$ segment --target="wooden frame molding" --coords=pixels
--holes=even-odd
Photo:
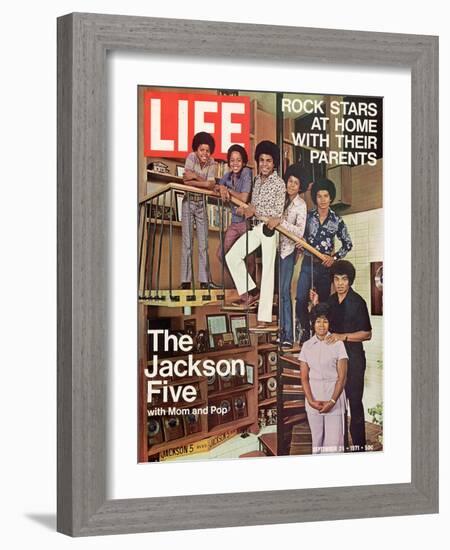
[[[58,19],[58,496],[58,531],[74,536],[236,526],[414,514],[436,513],[438,509],[438,100],[438,37],[349,31],[76,13]],[[412,408],[412,482],[399,484],[119,500],[107,500],[106,411],[105,391],[109,360],[108,305],[108,197],[106,142],[106,53],[112,50],[132,50],[154,54],[230,57],[230,44],[239,44],[239,56],[268,62],[299,62],[361,64],[368,66],[385,65],[410,69],[412,77],[412,297],[412,401],[421,405]]]

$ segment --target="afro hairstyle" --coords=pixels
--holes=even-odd
[[[346,260],[338,260],[330,267],[330,274],[332,278],[336,275],[347,275],[351,287],[352,283],[353,284],[356,274],[355,268],[351,262]]]
[[[205,144],[209,146],[210,152],[213,155],[215,148],[215,142],[213,137],[209,133],[205,132],[199,132],[194,135],[192,142],[192,150],[197,151],[201,144]]]
[[[229,166],[230,164],[231,153],[236,152],[240,153],[243,163],[244,167],[248,162],[248,155],[244,147],[238,144],[234,144],[229,147],[229,148],[227,152],[227,162]]]
[[[298,179],[300,183],[299,193],[303,193],[307,190],[308,182],[303,170],[301,166],[297,163],[291,165],[287,168],[283,178],[287,186],[288,178],[292,176]]]
[[[331,203],[333,202],[336,196],[336,188],[334,182],[328,179],[323,178],[313,183],[311,190],[311,198],[316,205],[317,203],[317,193],[322,190],[326,191],[330,194]]]
[[[257,144],[255,149],[255,153],[254,157],[256,162],[258,164],[260,155],[265,154],[270,155],[272,158],[276,169],[278,168],[280,159],[280,154],[279,147],[274,143],[268,140],[263,140]]]

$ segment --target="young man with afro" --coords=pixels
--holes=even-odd
[[[344,257],[352,249],[352,241],[345,223],[330,207],[336,195],[336,189],[334,183],[328,179],[321,179],[313,183],[311,190],[311,198],[315,205],[314,209],[308,212],[304,237],[308,243],[327,257],[322,261],[305,249],[297,286],[296,301],[296,320],[299,327],[300,344],[310,338],[310,322],[308,309],[309,299],[309,289],[314,288],[318,294],[320,302],[326,302],[330,294],[331,284],[330,269],[334,262]],[[341,243],[339,250],[335,252],[335,240],[336,236]]]
[[[277,325],[272,325],[275,262],[278,240],[278,233],[268,227],[274,220],[281,218],[283,213],[285,200],[285,184],[282,178],[277,173],[280,157],[279,147],[275,143],[266,140],[259,142],[255,149],[255,158],[258,174],[254,182],[251,201],[248,206],[238,209],[237,213],[252,221],[253,228],[238,239],[226,255],[226,261],[237,290],[239,294],[239,305],[247,308],[259,300],[257,319],[258,323],[257,328],[265,330],[277,330]],[[248,272],[245,262],[246,256],[256,250],[261,245],[262,259],[262,272],[259,294],[255,282]],[[260,217],[268,218],[266,223],[261,222]]]

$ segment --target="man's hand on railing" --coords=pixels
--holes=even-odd
[[[198,178],[195,172],[191,170],[185,170],[183,175],[183,179],[184,183],[192,181],[197,181],[198,179]]]
[[[276,228],[281,222],[281,218],[268,218],[266,222],[267,227],[272,230]]]
[[[324,254],[324,259],[321,264],[328,268],[332,266],[333,265],[335,261],[333,257],[328,255]]]
[[[228,188],[224,185],[219,185],[219,192],[222,200],[226,202],[229,202],[231,197]]]
[[[256,210],[254,206],[253,205],[249,205],[246,207],[242,207],[242,211],[243,211],[242,215],[247,219],[252,217],[256,215]]]

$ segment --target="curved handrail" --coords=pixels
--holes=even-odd
[[[209,196],[212,196],[220,198],[220,195],[214,191],[182,184],[172,182],[165,185],[159,189],[145,196],[140,202],[140,204],[144,203],[172,189],[187,192],[192,192]],[[281,226],[276,226],[275,230],[297,243],[301,244],[302,248],[309,251],[309,252],[317,257],[322,261],[326,260],[326,256],[312,246],[306,241],[290,232]],[[235,197],[231,197],[230,202],[239,207],[247,208],[248,204]],[[266,222],[269,218],[262,216],[256,216],[261,222]]]

